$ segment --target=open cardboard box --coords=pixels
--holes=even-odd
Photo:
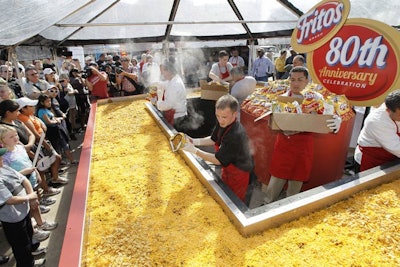
[[[272,130],[292,131],[307,132],[322,133],[322,134],[331,132],[331,129],[328,128],[326,120],[332,119],[332,115],[310,114],[283,113],[274,112],[270,117],[270,126]],[[298,101],[301,105],[302,99],[290,97],[279,96],[277,101],[284,102],[289,102]]]
[[[223,85],[218,84],[214,83],[208,84],[207,81],[203,80],[200,80],[201,94],[201,99],[210,100],[218,100],[220,97],[229,93],[229,88]]]

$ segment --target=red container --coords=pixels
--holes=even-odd
[[[352,132],[355,119],[353,115],[351,119],[342,122],[340,130],[337,134],[327,133],[329,134],[314,134],[314,157],[310,180],[304,184],[302,190],[307,190],[327,183],[342,178],[345,165]],[[255,116],[241,109],[241,115],[240,120],[247,132],[252,144],[252,148],[254,152],[253,156],[255,163],[255,172],[260,182],[267,184],[270,178],[269,169],[270,164],[273,154],[273,149],[276,136],[276,132],[270,129],[269,124],[269,116],[254,123]]]

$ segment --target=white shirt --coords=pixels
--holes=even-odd
[[[365,120],[364,125],[361,131],[357,141],[358,145],[365,147],[379,147],[383,148],[394,155],[400,158],[400,138],[397,134],[398,127],[400,127],[400,122],[396,121],[395,123],[389,116],[389,114],[386,109],[386,105],[382,104],[379,108],[375,109],[370,112]],[[357,162],[361,164],[362,153],[357,145],[354,157]]]
[[[157,102],[157,107],[160,111],[164,111],[172,109],[176,110],[175,111],[174,118],[178,118],[187,115],[186,96],[186,90],[183,82],[181,78],[176,74],[172,79],[168,81],[160,82],[158,86],[160,89],[164,91],[164,100],[160,99]]]
[[[275,68],[273,62],[268,58],[264,56],[263,57],[259,58],[261,57],[256,58],[253,65],[252,72],[251,72],[254,77],[264,77],[268,75],[266,74],[270,74],[273,73]]]
[[[233,67],[244,67],[245,65],[244,59],[241,56],[233,57],[234,56],[230,57],[228,62],[230,62],[231,63]]]
[[[239,103],[237,119],[240,121],[240,107],[243,102],[247,97],[249,95],[253,93],[256,87],[257,82],[254,77],[250,76],[245,76],[243,79],[236,81],[232,88],[231,87],[231,92],[230,94],[235,97],[238,101]]]
[[[246,98],[249,95],[254,92],[257,82],[254,77],[250,76],[245,76],[243,79],[236,81],[232,88],[231,89],[231,95],[235,97],[238,101],[240,106]]]
[[[213,64],[211,70],[209,71],[219,77],[221,77],[221,73],[226,73],[227,70],[229,74],[230,73],[233,67],[231,63],[227,62],[226,67],[220,66],[219,67],[219,63],[218,62]]]

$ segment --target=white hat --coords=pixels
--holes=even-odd
[[[26,106],[36,106],[38,104],[38,100],[33,100],[27,97],[22,97],[17,99],[16,100],[17,104],[18,102],[19,108],[20,109],[21,109]]]
[[[50,89],[54,88],[58,89],[58,87],[54,84],[47,83],[46,88],[46,90],[50,90]]]
[[[92,57],[91,56],[87,56],[83,59],[86,61],[92,61]]]
[[[56,72],[52,69],[50,68],[46,68],[43,70],[43,74],[46,75],[53,73],[54,73]]]

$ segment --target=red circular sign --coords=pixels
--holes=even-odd
[[[340,94],[344,94],[350,101],[357,102],[357,104],[367,101],[365,105],[381,101],[385,94],[391,90],[399,74],[399,54],[394,42],[391,38],[398,38],[398,33],[388,25],[374,21],[365,19],[349,19],[337,34],[330,41],[311,53],[310,60],[311,66],[310,68],[314,81],[320,83],[333,93]]]

